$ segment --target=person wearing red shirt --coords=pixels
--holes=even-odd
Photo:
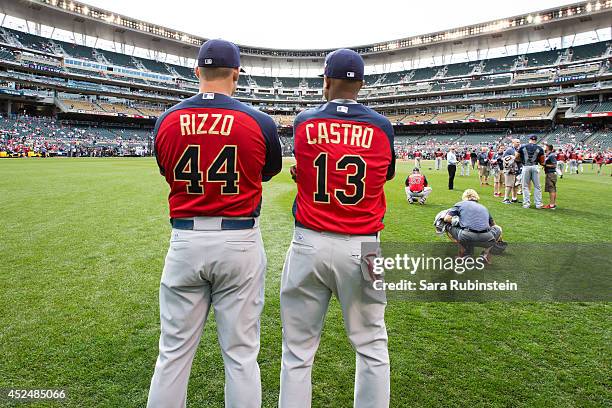
[[[405,190],[408,202],[411,204],[417,199],[421,205],[425,204],[427,198],[432,191],[432,188],[428,186],[428,182],[426,176],[420,173],[419,168],[414,167],[412,174],[407,177],[405,183]]]
[[[224,40],[207,40],[200,49],[195,74],[199,81],[199,93],[172,107],[159,117],[154,129],[155,154],[160,171],[170,188],[168,200],[172,232],[159,290],[161,333],[159,343],[159,353],[150,387],[147,407],[181,408],[186,406],[187,386],[193,360],[210,308],[214,308],[218,337],[225,368],[225,406],[259,408],[261,404],[261,381],[257,358],[260,346],[260,316],[263,308],[264,279],[266,260],[259,224],[262,195],[262,183],[280,172],[282,164],[281,147],[276,125],[271,117],[230,97],[236,88],[240,70],[240,54],[237,46]]]
[[[569,171],[572,175],[575,171],[575,173],[578,173],[577,162],[577,156],[576,151],[572,150],[569,155]]]
[[[441,165],[444,155],[440,148],[437,148],[437,149],[434,154],[435,158],[435,168],[436,170],[440,170],[441,169]]]
[[[421,168],[421,161],[422,155],[421,151],[417,150],[415,150],[414,155],[415,167]]]
[[[598,176],[601,174],[603,165],[604,165],[605,159],[603,154],[601,153],[603,152],[598,152],[595,157],[594,162],[596,163],[597,167],[597,174]]]
[[[566,162],[566,156],[562,149],[558,149],[557,160],[557,170],[558,168],[560,174],[560,178],[563,178],[563,174],[565,170],[566,165],[565,160]]]
[[[313,362],[320,340],[327,309],[332,295],[337,297],[341,306],[347,335],[356,353],[356,368],[354,386],[354,407],[385,408],[389,406],[390,368],[384,315],[386,302],[384,292],[375,288],[376,277],[363,262],[362,243],[377,247],[379,233],[384,227],[383,220],[386,210],[384,183],[393,177],[395,169],[394,135],[392,126],[388,119],[356,101],[359,91],[364,83],[364,65],[362,57],[352,50],[342,49],[330,53],[325,60],[323,93],[327,103],[300,113],[294,123],[295,178],[297,185],[297,194],[294,205],[295,227],[293,238],[285,261],[281,282],[280,309],[283,332],[279,408],[310,407],[312,390],[311,375]]]

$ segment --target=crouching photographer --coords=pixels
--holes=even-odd
[[[449,237],[459,245],[459,256],[471,256],[475,247],[482,247],[484,249],[481,255],[488,264],[491,260],[491,252],[498,242],[501,242],[502,230],[500,226],[496,225],[487,208],[478,202],[480,198],[477,192],[472,189],[466,189],[462,196],[462,201],[457,203],[449,210],[443,220],[449,224],[446,229]],[[503,248],[497,248],[503,250]]]

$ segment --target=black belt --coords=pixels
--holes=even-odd
[[[311,230],[317,232],[326,232],[333,233],[342,234],[344,233],[339,233],[331,231],[319,231],[312,228],[306,226],[296,220],[295,222],[295,226],[298,227]],[[378,236],[378,235],[377,231],[376,233],[355,234],[344,234],[346,235],[353,235],[372,236]]]
[[[469,228],[465,228],[465,230],[466,230],[473,233],[485,233],[490,232],[490,229],[477,231],[478,230],[473,230]]]
[[[255,226],[255,221],[252,217],[248,219],[222,219],[221,224],[221,230],[236,230],[251,229]],[[188,219],[175,218],[171,218],[170,222],[173,228],[177,229],[188,230],[193,230],[194,226],[194,220]]]

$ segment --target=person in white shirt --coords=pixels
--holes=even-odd
[[[449,190],[453,190],[454,186],[454,181],[456,170],[457,160],[454,147],[452,147],[449,152],[448,152],[446,157],[447,161],[447,166],[449,177],[448,186]]]

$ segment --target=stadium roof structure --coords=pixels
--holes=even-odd
[[[533,42],[612,27],[612,0],[591,0],[467,26],[368,45],[350,47],[363,55],[367,64],[386,64],[411,59],[433,57]],[[38,24],[149,50],[161,50],[165,53],[185,58],[194,58],[198,47],[208,39],[90,6],[81,2],[69,0],[15,0],[0,2],[0,12]],[[244,63],[251,66],[290,63],[294,61],[305,65],[320,66],[324,57],[331,49],[296,50],[268,48],[240,45]]]

